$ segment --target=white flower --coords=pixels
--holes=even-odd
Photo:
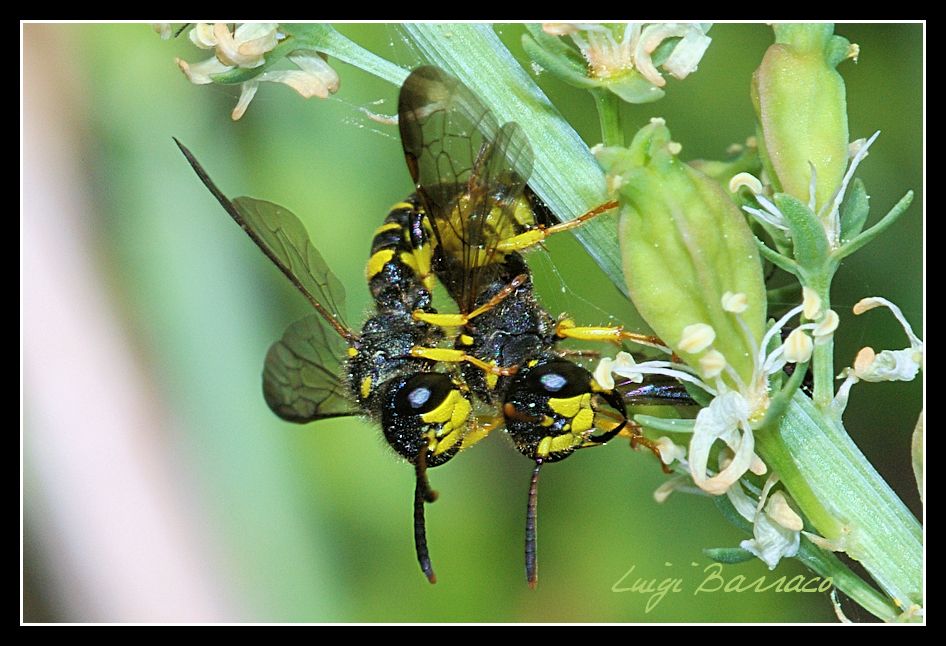
[[[339,86],[339,78],[337,74],[320,55],[310,52],[297,52],[287,57],[301,69],[295,70],[281,70],[267,71],[242,85],[241,97],[231,116],[233,120],[239,120],[255,95],[260,82],[278,82],[289,86],[304,98],[318,97],[325,98],[337,91]]]
[[[769,377],[783,368],[786,363],[801,363],[810,360],[814,342],[808,332],[817,329],[824,334],[831,334],[838,324],[826,314],[820,314],[825,321],[800,324],[789,336],[787,340],[768,354],[766,348],[791,318],[801,315],[806,306],[798,305],[770,327],[759,343],[753,337],[746,325],[742,325],[748,346],[753,348],[753,373],[748,383],[743,381],[718,350],[712,347],[716,334],[709,325],[698,323],[684,328],[679,349],[702,356],[697,357],[701,379],[694,369],[680,363],[664,361],[635,362],[632,356],[622,352],[613,359],[603,357],[595,372],[595,379],[604,387],[614,387],[613,373],[639,383],[647,373],[667,375],[696,385],[714,397],[711,403],[699,412],[695,420],[687,460],[693,482],[705,492],[716,495],[726,493],[748,470],[761,476],[767,468],[754,451],[754,425],[763,419],[769,406]],[[722,300],[723,309],[742,322],[741,313],[748,305],[745,295],[726,292]],[[712,474],[708,469],[710,454],[716,442],[722,442],[732,454],[718,473]],[[811,298],[806,304],[811,308]]]
[[[635,69],[649,82],[656,87],[664,87],[666,82],[652,61],[652,54],[667,38],[680,38],[673,51],[661,66],[675,78],[682,79],[695,70],[712,40],[706,34],[712,24],[706,23],[657,23],[646,25],[642,23],[621,23],[609,24],[587,23],[543,23],[543,31],[554,36],[569,36],[578,47],[587,62],[590,76],[601,79],[613,78]]]
[[[790,506],[784,492],[778,490],[769,497],[769,493],[778,479],[774,474],[766,481],[758,501],[754,503],[739,483],[728,490],[727,495],[735,508],[741,515],[753,524],[753,538],[741,541],[740,546],[764,561],[772,571],[776,566],[782,557],[794,557],[798,552],[803,521]]]
[[[171,23],[152,23],[152,27],[155,32],[159,35],[162,40],[169,40],[173,34]]]
[[[670,466],[675,461],[686,463],[686,450],[683,446],[675,444],[670,438],[663,436],[655,440],[656,447],[660,454],[661,460],[665,465]]]
[[[227,23],[198,23],[190,33],[190,39],[197,46],[203,49],[215,49],[215,56],[222,63],[230,67],[254,68],[264,64],[264,55],[279,43],[278,23],[242,23],[231,33]]]
[[[832,403],[832,408],[838,416],[843,412],[846,406],[851,388],[860,381],[872,382],[891,381],[912,381],[924,366],[925,356],[924,343],[915,333],[898,306],[881,297],[871,297],[860,300],[853,308],[854,315],[859,315],[874,308],[883,306],[889,308],[902,326],[910,342],[910,347],[899,350],[884,350],[878,353],[869,347],[862,348],[858,353],[852,367],[844,369],[838,378],[845,378]]]
[[[749,470],[754,458],[754,437],[748,419],[749,413],[748,402],[740,393],[731,391],[722,393],[713,399],[709,406],[698,412],[688,455],[691,476],[695,484],[709,493],[716,495],[723,494]],[[733,452],[734,456],[727,466],[714,476],[707,478],[706,469],[711,448],[717,440],[723,441]]]
[[[279,32],[277,23],[242,23],[231,32],[227,23],[199,23],[190,31],[189,38],[200,49],[214,49],[214,56],[199,63],[191,63],[177,58],[178,65],[192,83],[199,84],[213,83],[215,76],[238,68],[253,69],[265,64],[265,56],[275,48],[285,36]],[[284,83],[305,98],[317,97],[326,98],[338,90],[339,78],[335,70],[330,67],[323,56],[314,51],[300,50],[286,56],[298,69],[286,70],[268,70],[241,84],[240,98],[231,115],[234,121],[240,119],[255,96],[261,82]]]

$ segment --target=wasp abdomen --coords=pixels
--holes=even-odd
[[[375,230],[370,257],[366,267],[366,277],[374,300],[380,312],[410,312],[430,309],[432,280],[431,259],[433,254],[432,233],[429,225],[416,197],[412,195],[403,202],[396,204],[389,213],[382,225]]]

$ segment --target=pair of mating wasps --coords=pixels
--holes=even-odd
[[[588,371],[570,360],[555,345],[564,339],[656,341],[615,328],[579,327],[567,318],[555,319],[536,302],[529,270],[520,252],[617,205],[611,202],[565,224],[553,224],[548,210],[525,185],[532,168],[532,151],[527,139],[515,122],[500,127],[489,110],[461,83],[435,67],[420,67],[411,73],[400,90],[398,110],[401,141],[417,192],[395,206],[375,233],[366,272],[376,310],[357,333],[342,321],[344,289],[311,243],[301,222],[290,212],[272,203],[241,196],[231,201],[214,184],[190,152],[177,142],[196,173],[225,209],[317,311],[291,325],[267,353],[263,375],[264,396],[271,409],[283,419],[300,424],[336,416],[366,415],[379,423],[389,445],[415,467],[414,534],[417,558],[426,577],[436,582],[426,543],[424,505],[437,499],[427,480],[426,469],[443,464],[502,425],[520,452],[534,462],[528,495],[525,556],[528,583],[536,585],[536,493],[540,465],[564,459],[577,449],[604,444],[628,426],[624,398],[635,399],[635,394],[603,389]],[[458,314],[438,313],[431,305],[435,278],[458,305]],[[662,392],[651,387],[640,395],[660,399]],[[492,415],[474,415],[475,405],[493,411]],[[460,331],[449,338],[444,329]],[[453,348],[442,347],[452,337]]]

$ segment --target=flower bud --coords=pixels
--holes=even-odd
[[[654,331],[691,366],[702,371],[701,358],[708,352],[718,352],[746,383],[753,376],[753,342],[758,343],[763,335],[766,299],[760,261],[754,239],[744,218],[723,187],[717,182],[679,160],[674,153],[676,149],[662,120],[657,119],[640,131],[629,148],[603,148],[597,156],[609,175],[621,177],[619,195],[622,207],[619,235],[625,276],[634,305]],[[745,308],[738,313],[724,309],[724,295],[730,301],[733,294],[745,295]],[[707,343],[695,343],[693,331],[710,330],[716,333]]]
[[[752,79],[752,97],[759,124],[759,142],[764,164],[777,192],[787,193],[808,205],[813,182],[815,202],[813,211],[818,214],[823,206],[830,203],[841,185],[849,157],[845,85],[835,66],[848,55],[850,44],[846,39],[833,35],[833,24],[792,24],[775,26],[776,43],[769,47]]]

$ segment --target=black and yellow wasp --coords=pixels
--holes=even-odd
[[[465,383],[481,402],[500,413],[493,426],[503,425],[519,451],[535,462],[529,489],[526,529],[526,567],[529,584],[536,583],[536,489],[540,465],[563,459],[579,448],[600,445],[621,432],[627,422],[623,394],[601,387],[587,370],[568,359],[556,346],[562,339],[574,339],[660,343],[651,337],[624,332],[621,328],[579,327],[569,318],[554,319],[536,300],[528,267],[519,251],[533,247],[556,232],[568,230],[617,205],[608,203],[564,224],[552,224],[551,214],[526,186],[533,162],[531,146],[517,123],[498,124],[492,114],[465,85],[435,67],[421,67],[413,71],[401,88],[398,107],[399,127],[407,164],[418,192],[402,206],[407,222],[420,221],[401,237],[420,240],[424,248],[434,247],[415,268],[420,276],[433,272],[459,307],[458,315],[415,310],[415,321],[459,329],[452,349],[415,349],[415,356],[458,362]],[[382,256],[373,265],[382,267]]]
[[[415,467],[414,532],[418,562],[431,583],[435,581],[426,543],[424,505],[437,497],[428,484],[426,469],[443,464],[502,425],[522,453],[535,461],[527,505],[526,558],[528,581],[535,584],[535,529],[536,487],[540,465],[566,457],[579,448],[602,444],[623,430],[627,421],[623,394],[601,388],[587,370],[568,360],[554,345],[564,338],[649,341],[616,328],[577,327],[569,318],[553,319],[535,300],[528,268],[518,251],[538,244],[552,233],[572,228],[612,206],[606,205],[565,224],[552,224],[546,210],[526,187],[532,160],[531,147],[516,123],[498,126],[493,116],[465,86],[436,68],[423,67],[413,71],[400,90],[399,119],[405,155],[418,192],[394,207],[374,236],[365,273],[376,309],[358,332],[343,322],[344,289],[313,245],[299,219],[282,206],[248,197],[226,198],[186,147],[177,142],[195,172],[223,207],[317,311],[291,325],[267,353],[263,375],[264,400],[277,415],[291,422],[305,423],[329,417],[366,415],[379,424],[389,445]],[[436,278],[458,305],[458,314],[439,314],[430,303]]]

